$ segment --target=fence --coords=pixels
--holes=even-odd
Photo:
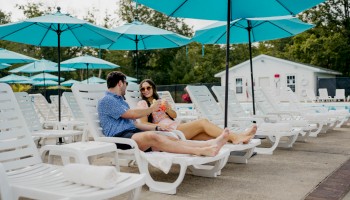
[[[317,84],[317,96],[318,94],[318,88],[327,88],[328,92],[328,95],[333,97],[334,95],[335,97],[335,90],[338,89],[345,89],[345,96],[346,96],[350,95],[350,78],[346,77],[339,77],[335,78],[319,78]]]
[[[161,85],[157,86],[157,90],[160,91],[169,91],[174,99],[175,103],[185,103],[187,102],[182,99],[182,95],[188,93],[185,91],[185,87],[188,85],[204,85],[208,87],[209,88],[213,87],[211,86],[217,86],[221,84],[219,83],[197,83],[195,84],[184,84],[166,85]]]

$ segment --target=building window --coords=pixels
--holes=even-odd
[[[294,75],[292,76],[287,76],[287,87],[291,88],[292,91],[295,92],[295,76]]]
[[[243,92],[243,79],[241,78],[236,78],[236,94],[242,94]]]

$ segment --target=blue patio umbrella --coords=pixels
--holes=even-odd
[[[255,108],[254,91],[252,59],[251,47],[251,43],[254,42],[270,40],[294,36],[309,29],[314,26],[311,24],[305,23],[294,17],[289,16],[285,16],[281,17],[257,18],[238,19],[234,20],[230,23],[230,44],[249,43],[250,63],[251,76],[252,98],[253,114],[255,114]],[[197,30],[192,40],[199,42],[203,44],[226,44],[226,22],[217,22],[201,29]]]
[[[60,78],[60,47],[85,46],[96,46],[109,43],[114,42],[118,35],[114,32],[102,27],[96,26],[88,22],[81,20],[60,12],[60,8],[58,6],[58,11],[54,14],[50,14],[38,17],[36,17],[13,23],[6,24],[0,26],[0,40],[5,40],[40,46],[44,46],[57,47],[58,55],[58,75]],[[61,119],[61,108],[60,97],[59,100],[59,122]],[[58,86],[59,94],[60,95],[60,88]],[[60,80],[57,84],[60,86]]]
[[[28,64],[22,66],[9,71],[9,72],[14,73],[30,73],[47,72],[58,72],[58,70],[57,63],[45,59],[41,59]],[[60,71],[75,71],[75,69],[61,67]]]
[[[48,80],[46,81],[41,81],[33,83],[33,86],[41,86],[45,87],[50,86],[57,86],[58,84],[59,83],[53,80]]]
[[[4,63],[0,63],[0,70],[3,69],[5,69],[11,66],[10,64]]]
[[[82,82],[75,80],[72,79],[65,81],[60,84],[63,86],[67,86],[68,87],[72,86],[72,85],[77,83],[81,83]]]
[[[138,80],[138,51],[141,50],[164,49],[165,48],[175,48],[183,46],[190,42],[190,38],[181,35],[176,33],[155,27],[141,22],[136,19],[133,22],[122,25],[112,29],[115,32],[119,35],[117,40],[113,43],[105,45],[100,46],[101,49],[118,50],[135,50],[136,56],[136,77]]]
[[[225,106],[224,127],[227,127],[228,103],[229,67],[229,51],[230,31],[229,27],[232,20],[243,18],[269,17],[278,16],[295,15],[305,10],[325,1],[326,0],[247,0],[215,0],[217,1],[209,0],[174,0],[170,1],[156,0],[133,0],[137,2],[152,8],[167,15],[175,17],[181,17],[198,19],[215,20],[226,21],[227,36],[226,41],[226,60],[225,91]]]
[[[11,51],[1,48],[0,49],[0,62],[3,63],[26,63],[36,61],[36,59],[31,57],[27,56]]]
[[[85,69],[87,70],[86,74],[86,78],[88,78],[88,70],[91,69],[112,69],[121,67],[113,63],[106,61],[102,59],[87,55],[83,55],[85,56],[82,56],[70,59],[62,62],[60,66],[64,66],[68,68],[81,69]]]
[[[11,74],[9,75],[8,75],[4,77],[0,78],[0,82],[5,83],[19,83],[25,81],[31,81],[31,78],[24,76],[20,76],[15,74]]]
[[[107,81],[105,80],[94,76],[92,77],[91,77],[85,80],[81,81],[81,83],[96,84],[104,83]]]
[[[61,80],[59,81],[64,81],[64,78],[59,77],[48,73],[41,73],[30,77],[32,80],[37,81],[52,80],[56,81]]]

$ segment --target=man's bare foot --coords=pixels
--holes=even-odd
[[[218,148],[218,146],[216,145],[212,145],[214,146],[203,147],[199,147],[198,149],[198,153],[197,151],[196,155],[203,156],[208,156],[212,157],[217,155],[219,151]]]

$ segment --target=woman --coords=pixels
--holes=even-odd
[[[165,100],[160,100],[155,83],[149,79],[144,79],[140,84],[140,89],[142,100],[138,103],[138,107],[143,108],[148,107],[155,101],[161,101],[162,106],[160,110],[154,112],[147,117],[140,118],[140,122],[148,124],[154,124],[156,130],[167,130],[165,131],[177,130],[181,131],[185,135],[186,139],[193,140],[208,140],[213,139],[221,135],[223,129],[205,119],[201,119],[185,123],[179,123],[173,119],[177,118],[177,114]],[[230,130],[229,141],[235,144],[242,143],[247,143],[250,139],[254,137],[257,129],[256,125],[253,125],[250,129],[240,134],[236,134]]]

